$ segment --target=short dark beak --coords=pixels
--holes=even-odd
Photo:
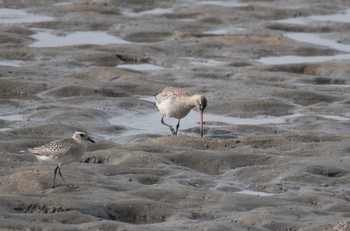
[[[88,136],[87,140],[93,143],[95,143],[95,141],[89,137]]]

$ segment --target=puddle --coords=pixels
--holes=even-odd
[[[236,34],[246,30],[245,28],[235,27],[227,27],[223,28],[212,30],[207,31],[203,32],[203,34],[214,35],[225,35]]]
[[[266,192],[256,191],[248,189],[252,187],[247,183],[239,182],[231,180],[235,178],[232,172],[229,171],[223,175],[219,178],[214,181],[217,182],[217,185],[211,189],[222,191],[227,191],[238,194],[253,196],[259,196],[264,197],[277,195],[277,194]]]
[[[13,130],[11,129],[22,127],[27,125],[27,120],[25,116],[20,114],[10,114],[6,115],[0,115],[0,120],[5,121],[6,121],[3,126],[5,127],[0,128],[0,132],[7,132]]]
[[[205,5],[211,5],[227,7],[245,7],[250,5],[246,3],[241,3],[238,1],[226,0],[228,1],[223,1],[217,0],[219,1],[205,0],[201,0],[197,1],[194,1],[198,4]]]
[[[30,37],[37,40],[29,46],[32,47],[51,47],[70,46],[87,44],[94,45],[118,44],[127,44],[130,43],[120,38],[110,35],[105,32],[98,31],[76,32],[70,33],[60,36],[58,36],[50,32],[46,31],[41,31]]]
[[[48,21],[53,21],[56,19],[53,17],[42,15],[40,15],[29,13],[23,10],[15,9],[4,8],[0,8],[0,24],[7,24],[26,23],[32,23]]]
[[[147,64],[145,63],[143,64],[121,64],[116,67],[118,68],[131,70],[138,71],[158,71],[166,69],[163,67],[151,64]]]
[[[244,190],[242,191],[236,192],[237,194],[241,194],[253,196],[259,196],[263,197],[272,196],[276,195],[276,194],[264,192],[261,192],[249,190]]]
[[[4,60],[0,61],[0,66],[4,66],[17,67],[23,66],[24,62],[25,63],[24,61],[16,60]]]
[[[131,10],[124,10],[126,11],[122,12],[122,15],[132,17],[139,17],[147,15],[158,15],[169,14],[173,13],[173,9],[171,8],[154,8],[154,9],[143,11],[138,12],[134,12]]]
[[[349,23],[350,21],[350,9],[347,9],[344,13],[340,13],[331,15],[317,15],[306,17],[301,17],[291,18],[280,20],[275,21],[279,23],[296,24],[301,25],[305,25],[313,23],[322,22],[336,22]]]
[[[263,57],[256,61],[266,64],[272,65],[285,64],[308,63],[314,63],[330,61],[343,60],[350,60],[350,54],[336,54],[338,55],[324,56],[293,56],[295,55],[287,56]],[[287,33],[283,35],[296,41],[302,42],[309,43],[316,45],[324,46],[329,48],[344,52],[350,52],[350,45],[342,44],[336,42],[332,40],[321,38],[320,34],[310,33]]]
[[[342,44],[329,39],[320,38],[322,37],[318,34],[312,33],[287,33],[283,35],[285,36],[296,41],[314,44],[317,45],[324,46],[337,50],[345,52],[350,52],[350,45]]]
[[[110,119],[109,122],[112,125],[124,126],[127,129],[118,138],[117,142],[121,142],[120,137],[125,138],[129,136],[144,134],[151,134],[170,135],[170,129],[160,123],[162,116],[158,110],[155,110],[154,112],[143,114],[138,113],[132,114],[119,115]],[[221,123],[240,125],[255,125],[274,124],[287,123],[289,119],[298,117],[304,115],[298,114],[278,117],[264,116],[260,116],[252,118],[240,118],[218,115],[204,112],[204,123],[212,124],[208,125],[204,124],[204,128],[209,127],[213,128],[222,126]],[[180,128],[179,133],[185,133],[182,132],[191,128],[199,127],[199,112],[192,110],[187,116],[180,121]],[[170,118],[165,117],[164,121],[174,127],[176,126],[178,119]],[[143,97],[142,99],[147,101],[154,102],[154,97]],[[104,137],[112,140],[116,137]],[[192,134],[196,136],[200,134]],[[220,124],[218,125],[212,125],[213,124]]]
[[[305,17],[297,17],[293,18],[289,18],[280,20],[276,20],[275,22],[283,24],[290,24],[303,25],[310,24],[311,22],[311,20]]]
[[[222,115],[213,114],[204,112],[203,118],[204,122],[220,122],[229,124],[242,125],[256,125],[273,124],[284,123],[288,121],[288,119],[304,116],[303,114],[296,114],[276,117],[272,116],[259,116],[252,118],[244,118],[234,117]],[[189,114],[183,119],[181,121],[180,129],[182,128],[184,130],[187,128],[195,127],[195,124],[199,124],[199,112],[195,111],[196,110],[191,110]],[[139,99],[155,103],[155,99],[154,96],[140,96]],[[165,117],[165,120],[173,120],[176,126],[177,120],[178,119],[168,118]],[[156,117],[159,117],[159,122],[161,118],[161,114],[157,110]]]
[[[134,135],[147,134],[154,134],[169,135],[171,134],[169,128],[161,124],[160,119],[161,121],[162,115],[157,111],[151,113],[145,114],[131,114],[119,115],[115,117],[110,119],[109,122],[111,125],[126,126],[126,131],[120,136],[125,137]],[[284,123],[288,122],[288,119],[298,117],[303,115],[297,114],[293,115],[278,117],[267,117],[263,116],[252,118],[238,118],[207,113],[204,113],[204,123],[209,122],[219,122],[227,124],[244,125],[253,125],[276,124]],[[179,134],[184,133],[183,131],[195,127],[199,127],[199,113],[193,109],[187,116],[180,121],[180,125]],[[164,117],[164,121],[169,124],[175,127],[177,123],[177,119]],[[214,125],[208,125],[204,124],[204,128],[209,127],[221,127]],[[217,123],[208,123],[211,124],[219,124]]]
[[[160,123],[162,116],[159,111],[155,109],[156,110],[146,114],[134,113],[128,113],[114,117],[107,121],[112,125],[122,126],[126,128],[125,131],[116,137],[103,137],[103,138],[118,142],[128,141],[127,137],[145,134],[171,135],[170,129]],[[299,113],[283,116],[259,116],[251,118],[242,118],[213,114],[204,112],[204,129],[209,128],[216,128],[229,125],[227,124],[238,125],[258,125],[279,124],[288,123],[292,119],[307,116],[303,114],[297,114]],[[187,116],[180,121],[180,127],[179,134],[184,134],[198,136],[200,134],[184,132],[192,129],[189,129],[199,127],[199,113],[193,109]],[[348,121],[350,118],[340,116],[328,115],[316,115],[318,114],[312,116],[318,116],[339,121]],[[164,117],[165,122],[175,127],[177,123],[177,119]],[[140,97],[140,99],[145,101],[154,102],[154,96],[147,96],[145,97]]]
[[[340,13],[331,15],[320,15],[312,16],[308,17],[309,19],[317,21],[323,21],[340,22],[349,23],[350,21],[350,9],[347,9],[344,13]]]
[[[305,63],[315,63],[331,61],[344,60],[349,60],[350,58],[350,54],[339,54],[341,55],[327,56],[284,56],[264,57],[259,59],[256,61],[269,65],[292,64]]]
[[[11,121],[22,121],[24,120],[24,116],[19,114],[14,114],[10,115],[4,115],[0,116],[1,121],[2,120]]]
[[[221,61],[219,60],[202,58],[190,57],[178,57],[178,63],[176,64],[172,67],[165,67],[157,66],[150,64],[145,64],[147,65],[141,64],[137,64],[119,65],[116,67],[123,67],[134,70],[139,71],[165,70],[174,69],[181,70],[195,68],[199,66],[206,67],[215,67],[228,65],[229,63],[225,61]]]
[[[79,0],[69,0],[71,1],[63,2],[55,3],[56,6],[65,6],[70,5],[74,3],[79,2]]]
[[[220,122],[237,125],[256,125],[275,124],[286,123],[290,119],[300,117],[304,115],[300,114],[296,114],[284,116],[277,117],[271,116],[259,116],[252,118],[242,118],[225,116],[212,114],[207,114],[204,120],[205,121],[210,122],[208,121]]]
[[[9,132],[12,130],[9,128],[0,128],[0,132]]]
[[[350,118],[346,117],[331,115],[318,115],[318,116],[328,119],[336,120],[337,121],[341,121],[339,122],[344,121],[349,121],[350,119]]]
[[[226,65],[227,63],[225,62],[212,59],[195,58],[193,57],[181,57],[179,58],[184,59],[189,61],[191,61],[186,64],[194,65],[199,66],[197,65],[211,67]]]
[[[297,56],[289,55],[291,56],[268,57],[264,57],[257,60],[262,63],[271,65],[278,64],[285,64],[308,63],[314,63],[330,61],[343,60],[350,60],[350,54],[339,54],[332,56]],[[285,33],[284,36],[300,42],[308,43],[316,45],[323,46],[340,51],[345,52],[350,52],[350,45],[342,44],[337,42],[333,40],[322,38],[321,34],[309,33]],[[282,23],[305,25],[313,23],[326,22],[337,22],[350,23],[350,9],[348,9],[343,13],[328,15],[316,15],[307,17],[303,17],[289,18],[282,20],[278,20],[275,22]]]

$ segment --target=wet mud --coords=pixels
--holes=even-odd
[[[260,231],[273,230],[350,230],[349,166],[350,97],[349,88],[349,12],[350,4],[346,1],[215,1],[193,0],[169,1],[102,1],[79,0],[75,1],[0,1],[0,228],[6,230],[252,230]],[[72,136],[75,130],[87,131],[97,143],[89,145],[86,153],[80,161],[61,167],[66,181],[78,187],[68,188],[57,178],[57,188],[50,188],[55,166],[37,161],[33,155],[20,153],[22,149],[43,144],[53,140]],[[168,128],[160,123],[161,116],[154,102],[154,96],[167,86],[180,87],[193,94],[201,94],[207,96],[208,104],[204,114],[204,138],[199,136],[199,113],[194,110],[181,121],[179,135],[173,136]],[[175,126],[176,119],[164,118]]]

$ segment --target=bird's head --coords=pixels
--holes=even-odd
[[[207,101],[206,97],[199,95],[198,95],[196,100],[195,102],[195,106],[199,111],[203,112],[207,105]]]
[[[77,131],[73,134],[73,138],[79,141],[83,140],[85,141],[89,141],[93,143],[95,143],[95,141],[88,136],[85,132]]]

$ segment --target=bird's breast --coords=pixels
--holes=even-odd
[[[175,118],[180,119],[186,116],[190,111],[193,107],[193,106],[187,104],[181,101],[174,100],[170,99],[168,99],[158,103],[157,104],[158,108],[161,113],[161,114],[166,115],[166,116]]]

